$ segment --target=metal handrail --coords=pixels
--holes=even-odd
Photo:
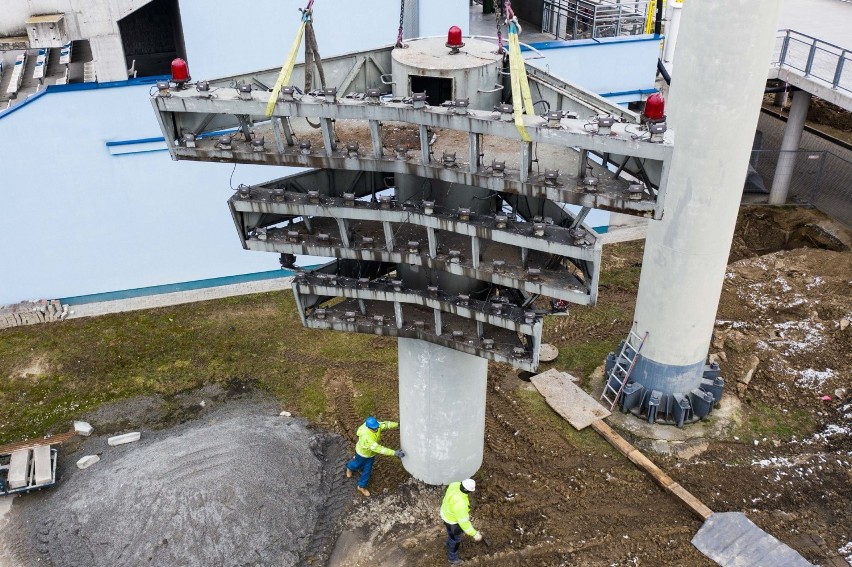
[[[778,38],[783,40],[777,61],[771,63],[780,67],[785,66],[803,72],[805,77],[814,77],[831,84],[832,89],[852,90],[840,85],[846,60],[852,55],[852,50],[833,44],[791,29],[782,29]],[[830,78],[815,74],[814,63],[819,53],[823,53],[838,58]],[[793,61],[791,54],[791,45],[796,45],[792,42],[807,46],[808,52],[803,68],[800,60]]]

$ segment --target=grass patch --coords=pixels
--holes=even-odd
[[[589,375],[599,366],[603,364],[608,353],[616,348],[618,340],[600,340],[596,341],[568,343],[559,347],[559,354],[557,358],[552,364],[555,368],[571,373],[580,379],[580,384],[584,389],[588,389],[589,383]]]
[[[144,394],[172,395],[210,383],[225,385],[236,378],[249,380],[276,397],[287,409],[315,420],[327,412],[327,399],[322,380],[328,368],[338,368],[356,377],[368,367],[370,374],[396,375],[396,354],[392,341],[379,337],[307,329],[301,326],[290,291],[233,297],[184,305],[0,330],[0,444],[70,429],[71,421],[104,403]],[[35,374],[26,370],[39,368]]]
[[[600,276],[599,285],[601,288],[622,290],[634,292],[638,288],[641,270],[640,266],[631,265],[615,269],[601,272]]]
[[[355,380],[353,385],[356,392],[354,403],[355,410],[359,417],[363,418],[369,415],[373,415],[382,420],[398,421],[398,402],[397,381],[395,375],[389,375],[386,380],[381,379],[368,381],[364,380]]]
[[[799,437],[806,436],[814,432],[817,425],[813,417],[808,411],[801,409],[790,410],[786,412],[773,408],[761,401],[756,401],[748,407],[747,429],[740,432],[739,436],[747,441],[760,440],[764,438],[777,439],[788,439],[794,436]]]
[[[297,405],[302,409],[302,414],[308,419],[312,421],[316,421],[327,411],[327,398],[322,382],[322,376],[311,379],[306,383],[302,387]]]

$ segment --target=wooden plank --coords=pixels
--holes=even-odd
[[[666,489],[676,496],[699,517],[703,520],[705,520],[713,515],[713,511],[685,489],[678,483],[675,482]]]
[[[592,428],[596,431],[614,447],[645,472],[658,484],[668,492],[676,497],[699,518],[705,520],[712,515],[713,511],[671,478],[642,453],[601,420],[591,423]]]
[[[33,440],[26,440],[15,442],[0,446],[0,454],[8,454],[20,449],[27,448],[32,448],[39,445],[57,445],[68,441],[77,435],[76,430],[72,429],[60,434]]]

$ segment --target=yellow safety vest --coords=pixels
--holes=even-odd
[[[356,447],[356,453],[361,456],[367,458],[372,457],[377,453],[388,456],[394,456],[395,451],[380,444],[381,431],[388,429],[394,429],[398,428],[398,422],[386,421],[380,422],[378,430],[374,431],[367,427],[366,424],[362,424],[357,430],[358,440]]]
[[[440,510],[440,514],[443,521],[449,524],[458,524],[461,529],[469,536],[474,537],[478,534],[477,530],[473,528],[469,516],[469,495],[461,491],[461,482],[452,482],[447,489]]]

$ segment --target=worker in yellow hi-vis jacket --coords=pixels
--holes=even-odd
[[[463,532],[472,537],[477,543],[483,539],[482,533],[476,530],[471,524],[469,514],[470,508],[468,494],[475,491],[476,485],[474,480],[469,478],[459,482],[449,483],[440,510],[440,514],[446,528],[448,536],[446,541],[449,564],[460,564],[464,562],[457,555]]]
[[[361,473],[358,483],[358,491],[368,498],[370,494],[366,487],[370,480],[374,458],[376,453],[388,456],[395,456],[402,459],[406,453],[400,449],[394,450],[380,445],[381,431],[389,429],[397,429],[399,424],[392,421],[379,422],[374,416],[369,416],[357,431],[358,439],[353,459],[346,464],[346,478],[352,477],[353,472],[360,469]]]

